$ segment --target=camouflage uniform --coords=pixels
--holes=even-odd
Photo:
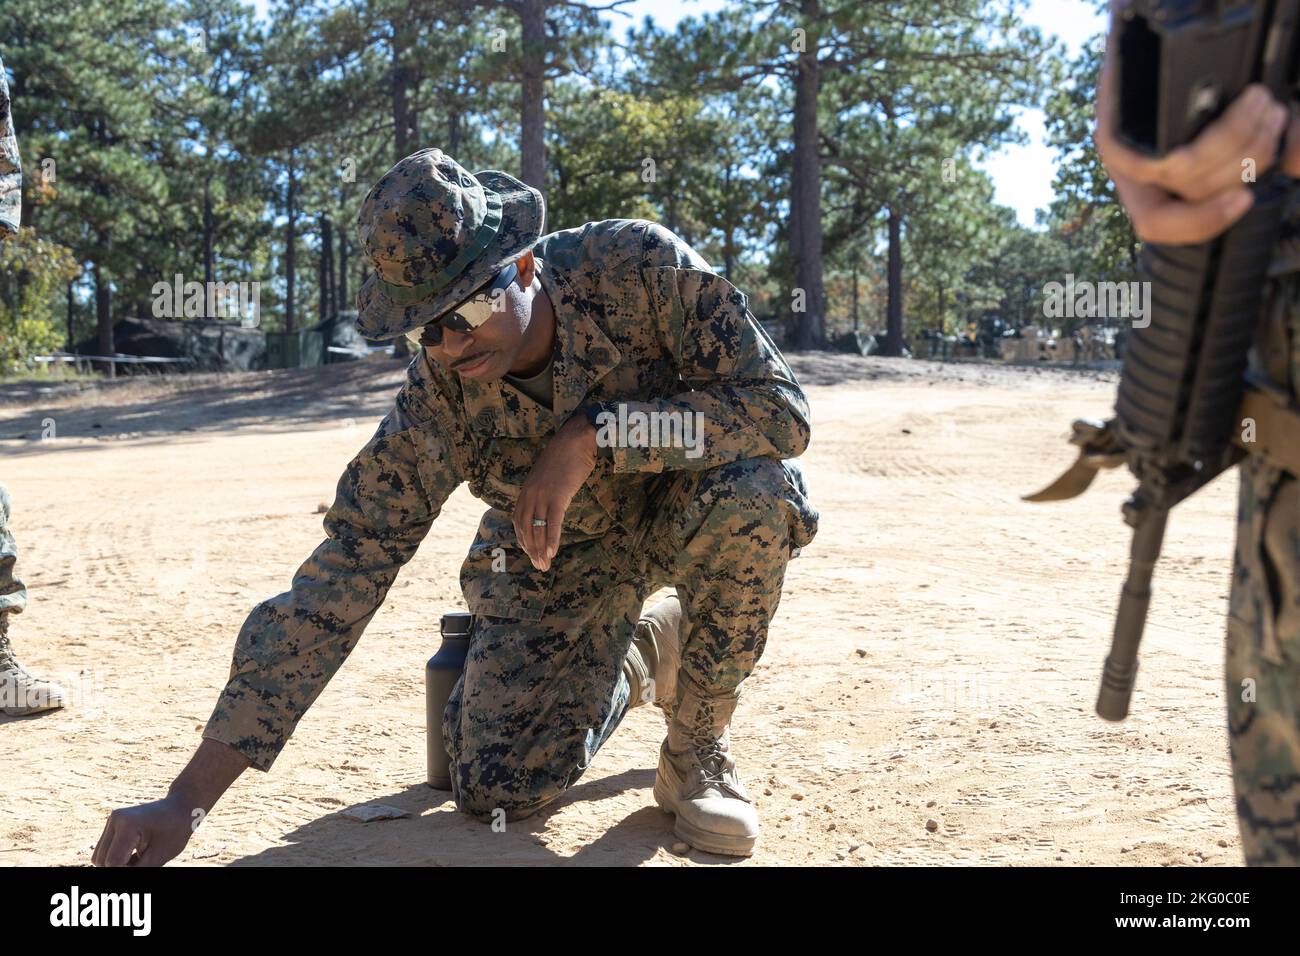
[[[7,489],[0,485],[0,711],[9,716],[28,716],[62,708],[68,694],[60,685],[32,676],[16,659],[9,636],[10,619],[24,610],[28,595],[23,584],[14,574],[17,556],[16,541],[9,529],[10,499]]]
[[[25,609],[27,593],[23,584],[14,574],[17,552],[15,539],[9,530],[10,500],[7,490],[0,485],[0,710],[11,716],[33,714],[63,706],[64,693],[61,687],[31,677],[15,659],[8,635],[9,618]],[[10,99],[3,61],[0,59],[0,242],[16,234],[19,228],[21,204],[21,170],[10,110]]]
[[[1252,455],[1241,464],[1238,523],[1227,637],[1228,719],[1235,794],[1244,856],[1249,865],[1300,865],[1300,480]],[[1279,263],[1289,274],[1271,284],[1261,342],[1272,339],[1263,371],[1269,382],[1288,396],[1293,407],[1300,403],[1300,272],[1289,271],[1300,266],[1295,242],[1283,243]]]
[[[11,116],[9,91],[3,63],[0,58],[0,241],[18,232],[21,215],[21,169],[17,144]]]
[[[730,691],[748,676],[762,653],[791,552],[812,540],[818,522],[797,463],[810,435],[807,402],[792,372],[734,287],[665,227],[642,220],[608,220],[546,235],[535,246],[539,279],[556,311],[553,409],[547,409],[505,382],[462,380],[420,351],[411,363],[393,409],[343,475],[324,523],[327,538],[297,572],[291,590],[257,606],[239,632],[230,679],[203,734],[240,750],[259,770],[269,768],[304,712],[343,662],[447,499],[462,481],[488,506],[460,573],[467,608],[479,617],[464,673],[445,711],[444,727],[457,806],[486,820],[498,807],[515,819],[556,797],[579,777],[624,715],[630,688],[621,668],[645,596],[661,585],[675,584],[691,626],[681,649],[683,673],[708,690]],[[683,447],[617,447],[601,458],[565,514],[560,550],[547,571],[537,570],[516,542],[510,514],[531,465],[559,427],[582,406],[593,401],[626,403],[628,411],[703,413],[702,455]]]
[[[27,592],[22,582],[14,574],[17,556],[17,547],[15,539],[9,529],[10,505],[10,496],[5,486],[0,486],[0,627],[3,627],[9,614],[22,612],[26,604]]]

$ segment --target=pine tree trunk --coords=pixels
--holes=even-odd
[[[735,238],[736,226],[729,212],[724,227],[723,248],[724,268],[724,274],[729,281],[734,281],[733,274],[735,255]],[[727,162],[724,168],[724,197],[731,197],[733,167],[731,163]]]
[[[112,312],[111,280],[104,270],[101,262],[97,259],[92,266],[95,289],[95,301],[98,353],[106,356],[115,354],[115,347]],[[104,229],[96,229],[97,249],[106,257],[111,244],[110,236]],[[107,145],[108,137],[102,121],[97,119],[92,125],[93,135],[98,143]],[[100,198],[107,199],[109,190],[106,183],[101,180],[93,184],[93,190]],[[110,363],[108,367],[110,374],[115,374],[115,365]]]
[[[902,301],[901,218],[894,205],[890,205],[888,218],[887,319],[886,323],[887,339],[885,355],[899,357],[902,353]]]
[[[100,355],[109,356],[115,354],[114,331],[112,321],[111,290],[110,280],[98,261],[92,264],[92,271],[95,287],[95,298],[97,329],[97,350]]]
[[[205,284],[211,284],[214,280],[214,221],[210,187],[211,177],[207,176],[204,182],[204,208],[203,217],[204,239],[204,266]],[[211,286],[205,285],[205,289]]]
[[[332,220],[327,216],[325,221],[327,234],[326,247],[325,253],[327,270],[327,290],[328,294],[327,313],[330,318],[336,315],[340,307],[337,291],[337,281],[335,269],[334,246],[335,241]]]
[[[545,25],[546,0],[520,0],[521,36],[523,47],[521,55],[521,84],[520,123],[521,179],[526,183],[544,192],[545,166],[544,133],[545,124],[544,103],[544,81],[546,62],[546,48]]]
[[[853,329],[855,333],[859,330],[859,274],[855,265],[852,275],[852,313]]]
[[[328,227],[325,215],[319,213],[320,247],[318,258],[318,322],[324,322],[328,315],[329,303],[329,289],[328,264],[332,251],[327,248]]]
[[[348,241],[346,232],[341,232],[339,236],[338,293],[338,302],[340,310],[353,307],[348,298],[348,262],[347,255]]]
[[[794,125],[794,165],[792,181],[792,208],[797,206],[797,232],[792,228],[792,256],[795,263],[795,286],[803,291],[804,311],[796,313],[795,346],[802,349],[825,348],[825,296],[823,279],[818,122],[817,109],[819,78],[816,35],[811,31],[820,14],[820,0],[800,0],[801,21],[810,31],[807,36],[806,49],[800,52],[795,84]]]
[[[286,294],[285,305],[285,331],[292,332],[295,326],[295,287],[297,215],[296,200],[296,172],[294,151],[291,150],[288,168],[288,180],[286,202],[287,228],[285,258]]]

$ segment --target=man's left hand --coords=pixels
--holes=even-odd
[[[538,457],[522,487],[512,518],[518,542],[538,569],[546,571],[558,551],[564,517],[573,498],[594,469],[596,462],[596,430],[582,413],[569,418]],[[534,519],[545,520],[545,526],[533,526]]]

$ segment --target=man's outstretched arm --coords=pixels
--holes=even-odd
[[[224,793],[249,765],[247,758],[232,748],[215,740],[204,739],[190,761],[173,783],[166,797],[148,804],[113,811],[94,850],[92,861],[95,866],[159,866],[179,854],[192,834]]]
[[[161,801],[112,812],[92,858],[97,865],[160,865],[181,852],[197,825],[248,765],[268,770],[301,717],[345,659],[385,597],[401,566],[412,556],[446,500],[461,479],[457,463],[435,420],[415,421],[416,407],[399,399],[399,405],[341,477],[334,504],[324,518],[327,537],[296,573],[291,590],[257,606],[246,621],[236,643],[231,676],[204,731],[201,746]]]
[[[205,738],[219,741],[242,753],[256,769],[268,770],[302,716],[345,660],[385,598],[400,568],[415,552],[447,497],[459,482],[449,449],[433,420],[410,428],[403,412],[394,411],[340,479],[335,500],[323,521],[327,537],[297,571],[290,590],[259,604],[248,617],[236,641],[230,677],[202,734]]]

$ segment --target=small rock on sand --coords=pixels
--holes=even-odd
[[[342,816],[362,822],[368,822],[380,820],[406,818],[412,816],[409,812],[393,806],[381,804],[364,804],[348,808],[342,812]]]

